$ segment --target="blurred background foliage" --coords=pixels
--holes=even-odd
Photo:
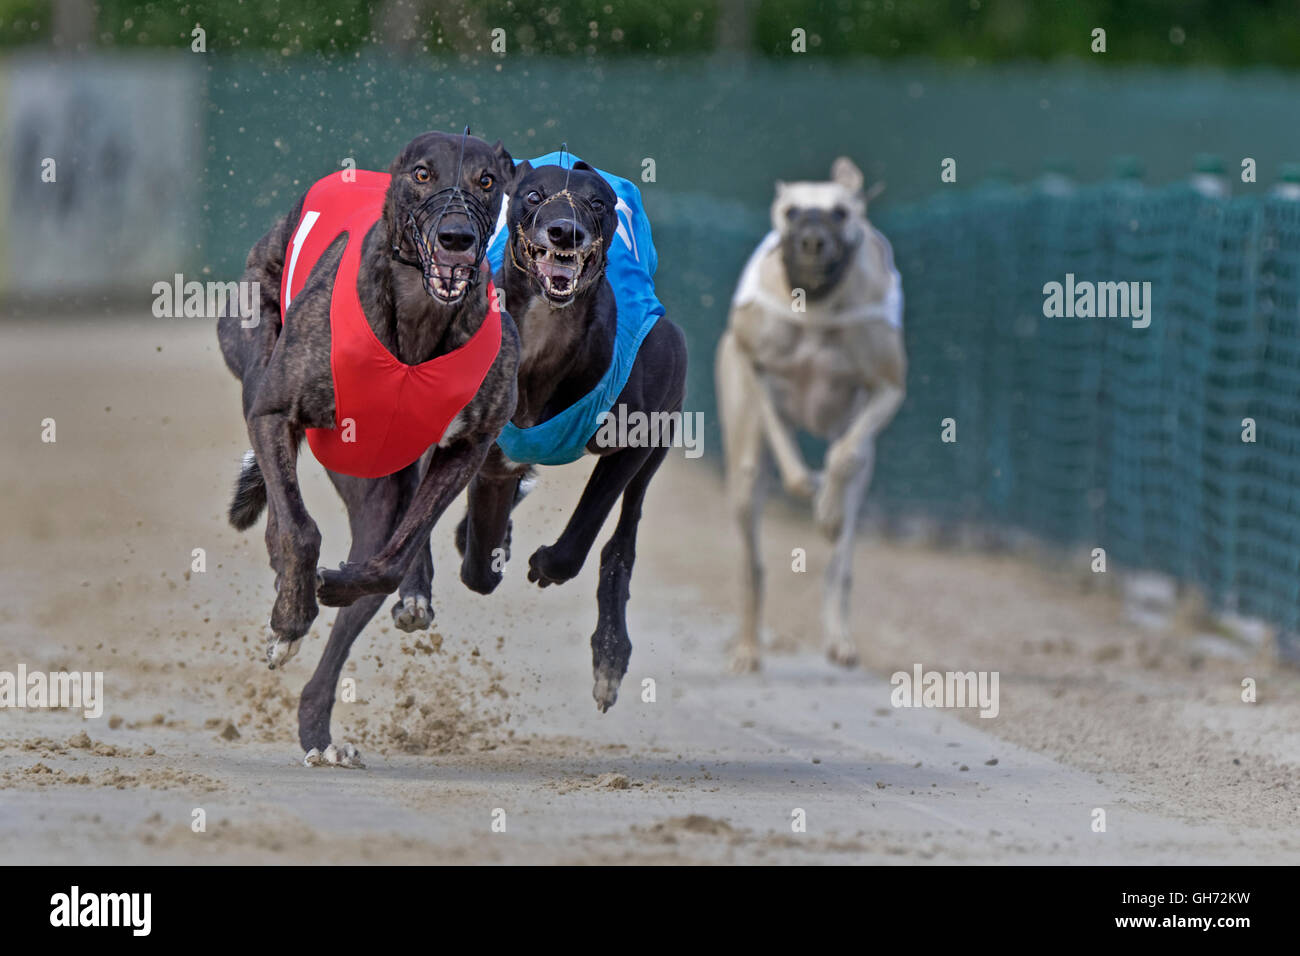
[[[505,28],[510,53],[574,56],[683,55],[724,51],[759,57],[791,57],[791,30],[805,29],[808,52],[823,56],[926,57],[968,63],[1089,58],[1093,28],[1107,29],[1107,61],[1163,64],[1300,66],[1300,0],[965,0],[450,0],[195,0],[99,0],[0,0],[0,48],[36,44],[71,49],[156,47],[188,48],[195,24],[204,27],[208,52],[343,53],[376,46],[400,52],[463,55],[486,52],[492,29]]]

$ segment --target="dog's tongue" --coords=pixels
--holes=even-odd
[[[540,274],[548,278],[560,278],[572,280],[576,274],[577,266],[544,260],[537,260],[537,268]]]
[[[573,291],[579,267],[575,265],[563,264],[550,260],[545,259],[537,261],[536,265],[538,273],[550,293],[567,295]]]

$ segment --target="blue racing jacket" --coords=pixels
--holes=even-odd
[[[638,188],[628,180],[597,170],[615,192],[618,226],[607,257],[606,276],[613,289],[617,310],[617,328],[611,365],[591,392],[555,416],[526,429],[507,423],[497,442],[508,458],[518,463],[556,465],[577,461],[627,383],[642,341],[666,309],[655,296],[653,276],[657,266],[657,256]],[[494,274],[501,268],[508,240],[504,208],[487,255]],[[531,161],[533,166],[556,165],[569,168],[580,159],[569,153],[553,152]]]

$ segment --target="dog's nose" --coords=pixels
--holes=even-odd
[[[820,255],[823,251],[825,247],[825,242],[824,237],[818,234],[804,235],[800,241],[801,249],[805,254],[814,255]]]
[[[574,221],[570,219],[556,219],[547,225],[547,236],[554,245],[564,248],[572,248],[582,243],[585,238],[585,234],[581,227]]]
[[[437,234],[438,244],[449,252],[464,252],[470,249],[475,244],[476,234],[467,224],[441,226]]]

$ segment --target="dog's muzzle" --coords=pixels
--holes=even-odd
[[[782,256],[791,284],[804,289],[811,299],[828,293],[844,276],[857,248],[857,243],[829,228],[814,224],[786,232],[782,237]]]
[[[588,286],[600,272],[604,246],[599,227],[599,218],[586,202],[565,190],[545,199],[523,220],[518,223],[514,239],[510,244],[511,257],[516,267],[533,277],[545,297],[554,305],[568,305],[582,289]],[[591,230],[592,240],[582,245],[576,243],[569,249],[535,241],[529,235],[541,211],[547,204],[562,199],[568,202],[575,223],[580,221]],[[585,207],[586,217],[577,215],[579,203]]]
[[[458,302],[479,278],[481,263],[486,252],[492,220],[489,209],[478,197],[467,194],[458,187],[450,187],[434,193],[408,214],[402,233],[392,250],[394,258],[421,269],[424,288],[429,295],[444,303]],[[408,239],[416,251],[417,261],[400,255],[401,237]]]

